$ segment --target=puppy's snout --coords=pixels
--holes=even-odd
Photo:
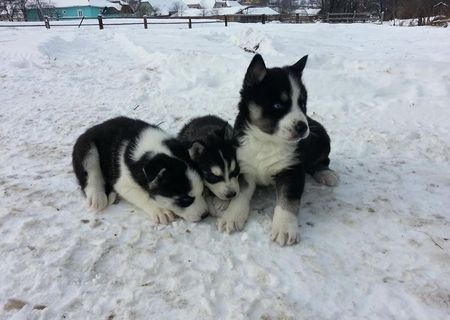
[[[304,135],[307,132],[308,128],[307,124],[305,122],[301,121],[300,121],[296,123],[294,127],[296,132],[300,135]]]
[[[231,191],[226,194],[227,199],[231,199],[235,197],[237,193],[235,191]]]
[[[204,212],[201,216],[201,220],[203,220],[209,216],[209,212]]]

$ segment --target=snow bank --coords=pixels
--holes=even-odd
[[[231,24],[227,29],[222,25],[169,26],[105,28],[0,29],[0,162],[0,260],[0,319],[254,319],[448,319],[450,315],[448,292],[450,285],[450,176],[450,110],[450,64],[449,30],[433,28],[398,28],[370,25],[333,25]],[[71,148],[78,135],[91,125],[117,115],[136,117],[155,123],[175,134],[190,117],[212,113],[234,121],[242,78],[253,55],[242,48],[257,42],[268,66],[289,65],[309,53],[304,79],[309,92],[308,113],[326,126],[332,138],[332,167],[341,174],[341,184],[335,188],[327,188],[308,179],[299,217],[302,240],[298,245],[282,249],[269,240],[270,220],[275,201],[273,189],[260,189],[255,196],[249,221],[242,233],[224,235],[216,231],[213,218],[198,224],[177,221],[169,227],[154,226],[143,212],[122,201],[99,215],[88,211],[75,182],[71,167]]]

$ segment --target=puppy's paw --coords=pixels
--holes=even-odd
[[[151,217],[154,223],[157,224],[161,224],[166,225],[170,223],[175,220],[175,216],[170,210],[159,208],[160,209],[151,212]]]
[[[103,190],[91,189],[86,188],[85,192],[86,196],[89,207],[97,211],[101,211],[102,210],[108,206],[108,198],[106,194]]]
[[[224,212],[228,207],[231,201],[227,200],[221,200],[221,199],[217,197],[212,197],[208,203],[208,208],[211,215],[214,216],[218,217],[222,216]]]
[[[229,206],[228,209],[224,211],[223,216],[218,219],[217,224],[218,230],[221,232],[232,233],[236,231],[240,231],[243,229],[248,216],[248,210],[237,210]]]
[[[271,240],[277,242],[280,246],[291,245],[295,244],[296,242],[300,241],[299,230],[298,232],[297,218],[295,214],[281,208],[278,205],[275,209],[273,218],[271,236]]]
[[[116,204],[119,203],[120,200],[116,192],[113,191],[109,193],[108,198],[108,205]]]
[[[319,183],[329,186],[335,186],[339,183],[339,178],[338,174],[334,171],[330,169],[324,169],[326,170],[321,170],[314,173],[313,178]]]

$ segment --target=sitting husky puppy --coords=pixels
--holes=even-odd
[[[238,178],[240,170],[236,157],[236,152],[233,142],[233,129],[227,122],[216,116],[209,115],[193,119],[180,131],[178,138],[185,147],[189,148],[189,152],[192,159],[201,170],[205,185],[212,193],[216,197],[206,196],[210,213],[217,216],[228,206],[229,200],[237,196],[239,192],[239,185]]]
[[[207,216],[207,205],[202,195],[203,191],[203,183],[199,174],[194,168],[187,151],[179,142],[159,128],[142,121],[122,117],[118,117],[95,126],[89,129],[78,138],[73,150],[73,168],[79,183],[87,198],[88,204],[96,210],[102,210],[116,199],[116,193],[121,197],[150,214],[155,223],[167,224],[175,219],[174,214],[190,221],[198,221]]]
[[[302,73],[307,61],[307,55],[293,65],[281,68],[267,68],[261,56],[256,54],[249,65],[240,94],[239,112],[235,122],[234,132],[238,139],[237,156],[241,169],[241,191],[238,197],[232,200],[218,222],[218,227],[220,231],[232,232],[243,228],[249,213],[249,206],[256,184],[261,185],[275,184],[277,201],[273,217],[271,239],[282,245],[291,245],[299,240],[297,216],[304,187],[306,173],[313,175],[316,180],[327,185],[337,185],[337,175],[329,167],[330,140],[323,126],[306,115],[307,92],[302,82]]]

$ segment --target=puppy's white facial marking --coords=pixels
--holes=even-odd
[[[279,123],[277,135],[281,138],[287,140],[298,140],[306,138],[309,134],[309,125],[306,132],[301,138],[296,138],[297,133],[295,127],[298,122],[303,122],[308,126],[308,122],[305,114],[301,110],[298,102],[301,93],[300,88],[297,82],[289,75],[289,79],[291,86],[291,100],[292,102],[290,111],[281,119]]]
[[[223,176],[223,180],[219,182],[213,184],[206,182],[205,183],[209,190],[216,196],[222,200],[229,200],[228,195],[233,193],[236,195],[240,192],[239,184],[236,178],[230,178],[230,174],[236,167],[236,163],[233,159],[230,164],[219,150],[219,154],[223,162],[224,166],[224,172],[217,166],[212,167],[211,170],[212,173],[218,176]],[[220,175],[214,173],[215,168],[220,170]]]
[[[253,102],[249,103],[250,119],[253,123],[254,122],[261,118],[262,114],[262,107]]]
[[[230,171],[234,171],[236,168],[236,161],[234,160],[232,160],[230,166]]]
[[[215,175],[216,176],[222,176],[223,173],[220,167],[216,166],[213,166],[211,169],[211,173]]]

